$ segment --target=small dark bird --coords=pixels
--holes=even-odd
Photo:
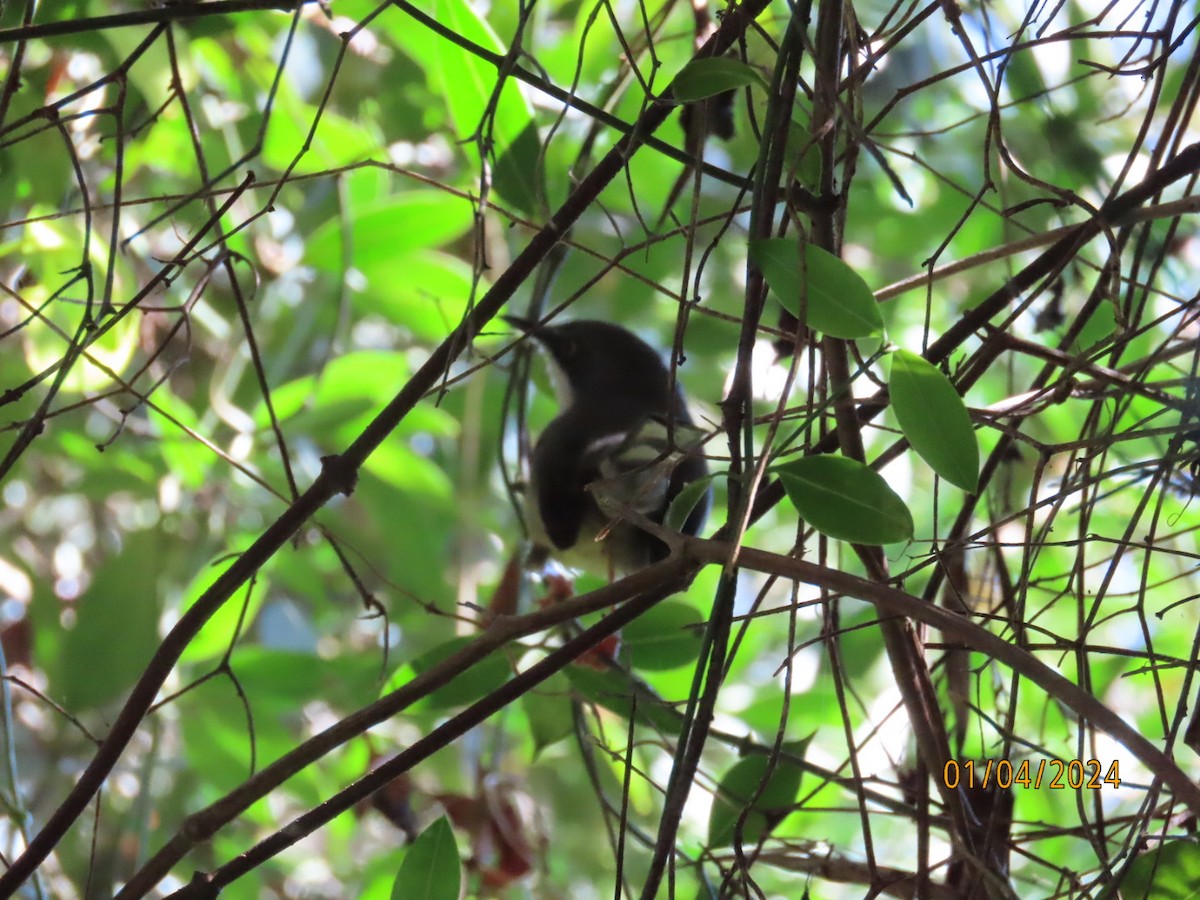
[[[625,519],[630,509],[661,524],[672,501],[688,483],[707,476],[707,466],[699,448],[701,432],[693,425],[682,389],[670,387],[668,370],[655,350],[627,329],[607,322],[584,320],[545,325],[506,315],[505,319],[535,339],[547,351],[561,409],[539,437],[532,455],[526,516],[534,549],[533,561],[550,554],[563,564],[609,574],[632,572],[667,556],[667,544]],[[690,536],[698,533],[707,516],[709,499],[707,491],[687,516],[681,530]]]

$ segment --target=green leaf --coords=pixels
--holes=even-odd
[[[517,210],[534,218],[543,212],[545,192],[545,169],[541,151],[541,144],[536,124],[531,121],[509,145],[504,148],[497,159],[493,175],[493,186],[502,199]]]
[[[505,147],[515,140],[532,119],[532,108],[513,78],[506,78],[497,98],[493,96],[497,82],[496,68],[470,50],[430,34],[426,29],[413,27],[406,17],[392,16],[379,19],[380,32],[389,35],[399,49],[418,63],[426,74],[430,91],[453,124],[456,139],[463,141],[473,150],[476,145],[472,138],[482,126],[489,132],[497,147]],[[504,55],[508,50],[484,14],[470,0],[438,0],[424,6],[426,12],[451,31],[497,55]]]
[[[679,735],[682,721],[681,714],[655,697],[644,692],[639,693],[626,674],[616,669],[608,669],[602,672],[585,666],[569,666],[564,671],[572,686],[582,698],[627,719],[635,711],[634,698],[636,694],[636,716],[639,724],[646,724],[658,731],[671,735]]]
[[[411,368],[404,354],[392,351],[363,350],[348,352],[328,363],[319,375],[304,375],[271,391],[272,404],[278,421],[288,423],[289,434],[306,434],[316,440],[323,449],[339,450],[365,428],[376,412],[390,400],[408,376]],[[405,436],[421,433],[439,437],[455,437],[458,433],[459,423],[453,416],[438,407],[427,405],[413,410],[400,425],[394,434]],[[271,424],[266,405],[261,399],[252,413],[256,426],[265,429]]]
[[[461,321],[471,302],[473,275],[469,264],[458,258],[438,250],[425,249],[376,261],[362,270],[367,282],[353,296],[354,305],[363,312],[376,312],[408,330],[416,337],[439,342]],[[488,283],[485,277],[477,286],[481,292],[487,288]]]
[[[303,152],[313,123],[317,118],[317,108],[304,102],[288,91],[282,91],[277,100],[277,108],[263,141],[261,156],[268,167],[281,172],[290,169],[292,175],[321,172],[371,158],[382,151],[383,145],[379,131],[327,109],[322,112],[311,142]]]
[[[767,778],[771,760],[765,755],[757,754],[740,760],[731,767],[720,781],[710,814],[708,833],[708,846],[714,849],[731,845],[736,837],[736,825],[748,807],[740,837],[742,845],[753,845],[769,835],[776,825],[790,812],[800,788],[802,769],[794,763],[781,758],[776,760]],[[802,757],[810,739],[801,741],[784,743],[783,750]]]
[[[476,663],[468,669],[455,675],[452,680],[420,700],[413,708],[439,710],[468,705],[477,701],[508,680],[513,675],[508,658],[502,653],[493,653]],[[426,652],[410,663],[400,668],[389,680],[384,689],[385,694],[409,682],[416,675],[424,673],[451,656],[473,641],[472,637],[465,636],[452,639]]]
[[[392,893],[393,900],[458,900],[461,887],[461,864],[453,831],[447,817],[444,815],[419,835],[406,854],[397,874]]]
[[[889,390],[893,410],[904,434],[912,447],[937,474],[966,491],[974,492],[978,487],[979,453],[977,441],[965,404],[947,376],[921,356],[900,349],[893,354]]]
[[[173,704],[180,723],[181,756],[186,760],[189,773],[216,791],[224,792],[231,790],[251,773],[251,762],[256,752],[259,760],[275,758],[295,741],[295,735],[279,749],[277,739],[280,729],[276,721],[256,723],[252,733],[245,698],[239,696],[237,687],[226,677],[202,680]],[[270,734],[264,735],[262,725]]]
[[[439,250],[425,249],[374,261],[361,269],[366,283],[352,295],[355,307],[365,313],[378,313],[411,332],[417,338],[439,342],[461,321],[471,302],[473,276],[470,265],[461,259]],[[480,292],[487,289],[488,283],[485,277],[477,285]]]
[[[163,547],[163,535],[154,529],[125,535],[125,546],[121,553],[103,562],[95,572],[90,588],[74,603],[75,619],[72,627],[60,636],[60,649],[52,669],[53,689],[65,707],[73,712],[89,709],[120,698],[135,682],[158,645],[159,595],[157,588],[158,565]]]
[[[18,197],[43,200],[57,196],[73,177],[71,157],[64,149],[62,137],[53,127],[29,130],[22,139],[7,141],[0,151],[0,169],[4,174],[0,197],[6,208]],[[41,108],[46,89],[43,79],[32,78],[32,71],[26,68],[23,72],[22,86],[26,89],[14,92],[11,103],[8,107],[8,121],[20,119]],[[17,232],[28,231],[29,225],[24,229],[11,229]]]
[[[695,662],[700,652],[704,618],[693,605],[677,601],[664,601],[625,627],[622,634],[622,652],[627,654],[633,668],[651,671],[669,669]]]
[[[701,503],[709,492],[712,476],[707,476],[687,483],[671,501],[664,519],[664,524],[667,528],[677,531],[681,530],[694,509]]]
[[[1047,85],[1041,73],[1035,53],[1013,53],[1009,59],[1005,68],[1005,78],[1009,89],[1014,97],[1025,99],[1042,95],[1047,91]]]
[[[912,537],[914,527],[911,514],[901,499],[879,474],[860,462],[832,455],[819,455],[802,458],[777,469],[789,497],[801,516],[817,530],[831,537],[856,543],[876,545],[906,541]]]
[[[181,662],[199,664],[217,658],[227,651],[236,636],[243,639],[255,622],[268,591],[269,564],[260,569],[252,584],[243,585],[207,620],[181,654]],[[187,612],[234,562],[235,555],[225,551],[200,568],[187,590],[181,603],[181,612]]]
[[[1133,900],[1195,900],[1200,894],[1200,846],[1192,839],[1179,839],[1165,842],[1138,857],[1126,870],[1118,885],[1114,885],[1103,894],[1103,898],[1115,897],[1118,887],[1121,897]]]
[[[569,737],[574,731],[574,720],[567,678],[560,673],[552,677],[542,686],[524,695],[520,700],[521,706],[529,721],[536,756],[544,749]]]
[[[318,656],[314,653],[249,644],[238,649],[232,663],[238,680],[249,698],[256,714],[269,713],[273,719],[295,715],[309,702],[316,699],[338,707],[351,708],[373,700],[378,689],[379,660],[368,654],[348,651],[340,655],[330,657]]]
[[[842,260],[812,244],[805,244],[803,266],[798,241],[790,238],[772,238],[753,241],[749,244],[749,258],[758,266],[771,289],[786,309],[800,318],[802,296],[807,298],[806,315],[802,318],[810,327],[836,338],[849,339],[863,338],[883,331],[883,321],[872,292],[863,279]]]
[[[307,244],[306,259],[313,267],[339,274],[347,263],[354,265],[370,280],[375,268],[389,273],[389,261],[419,250],[439,247],[457,238],[470,228],[474,214],[469,201],[439,191],[422,190],[406,192],[356,210],[351,219],[333,218],[317,229]],[[343,247],[348,247],[354,256],[350,261],[343,258]],[[350,228],[348,237],[342,233]]]
[[[739,60],[722,57],[691,59],[677,75],[673,83],[673,88],[676,99],[682,102],[693,102],[733,89],[756,83],[766,86],[762,78],[755,69]]]
[[[422,496],[433,502],[453,500],[453,484],[445,470],[434,461],[393,439],[385,442],[373,451],[364,464],[363,469],[378,477],[390,485],[412,495]]]
[[[1071,349],[1071,353],[1081,353],[1095,350],[1100,343],[1107,340],[1117,329],[1117,322],[1113,306],[1108,303],[1102,303],[1093,313],[1081,330]]]

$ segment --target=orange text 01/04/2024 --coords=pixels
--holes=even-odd
[[[948,761],[943,768],[943,782],[951,789],[956,789],[961,784],[969,789],[993,786],[1006,789],[1016,786],[1038,789],[1100,789],[1106,786],[1116,788],[1120,787],[1119,761],[1114,760],[1106,767],[1098,760],[1045,758],[1036,761],[1028,759],[1013,761],[1006,758]]]

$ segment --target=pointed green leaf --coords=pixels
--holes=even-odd
[[[873,294],[863,279],[842,260],[812,244],[804,244],[804,263],[802,267],[798,241],[791,238],[774,238],[752,241],[749,245],[749,257],[759,268],[772,291],[789,312],[800,318],[801,297],[807,296],[806,325],[833,337],[845,339],[863,338],[883,331],[883,321]]]
[[[860,544],[880,545],[905,541],[912,537],[914,527],[911,514],[901,499],[879,474],[860,462],[832,455],[819,455],[802,458],[777,469],[789,498],[805,521],[827,536]]]
[[[913,448],[937,474],[966,491],[974,492],[978,485],[979,459],[978,445],[965,404],[946,375],[922,357],[901,349],[893,354],[889,390],[893,410],[904,434]]]
[[[756,70],[739,60],[722,57],[692,59],[677,75],[673,83],[675,98],[682,102],[691,102],[707,98],[723,92],[755,83],[765,84]]]
[[[790,760],[776,759],[768,777],[769,757],[757,754],[739,760],[725,774],[719,784],[710,815],[707,844],[714,849],[731,845],[736,835],[736,825],[748,806],[740,838],[743,845],[753,845],[769,835],[775,826],[790,812],[800,788],[802,769]],[[783,750],[802,757],[809,742],[805,740],[783,744]]]
[[[570,694],[570,684],[561,672],[546,681],[542,686],[522,696],[520,703],[529,721],[531,736],[533,740],[535,758],[544,749],[570,736],[574,731],[574,718]]]
[[[704,618],[693,605],[677,601],[663,601],[623,629],[622,650],[635,670],[665,670],[695,662],[700,652]]]
[[[1168,840],[1138,857],[1125,871],[1118,884],[1110,886],[1102,896],[1105,900],[1116,896],[1119,890],[1121,897],[1155,900],[1185,900],[1196,897],[1200,876],[1200,846],[1188,839]]]
[[[711,488],[711,475],[687,483],[671,501],[664,519],[664,525],[671,530],[680,531],[694,510],[706,497]]]
[[[503,149],[497,160],[493,175],[493,186],[502,199],[517,210],[531,216],[539,216],[545,204],[545,169],[541,155],[541,143],[536,124],[531,121],[509,145]]]
[[[394,884],[391,897],[395,900],[458,900],[461,887],[461,867],[458,851],[452,829],[447,817],[443,816],[416,838],[405,855]]]

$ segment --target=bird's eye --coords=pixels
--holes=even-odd
[[[559,351],[562,357],[567,358],[574,356],[578,351],[578,343],[572,339],[564,339],[559,346]]]

